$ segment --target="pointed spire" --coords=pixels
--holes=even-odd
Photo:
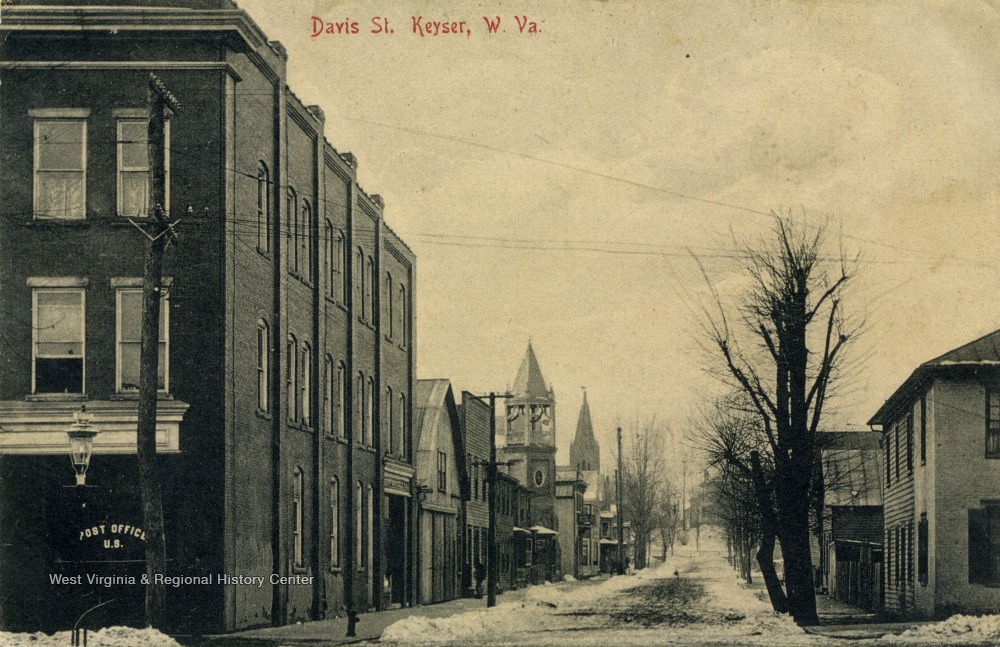
[[[529,338],[528,347],[517,374],[511,391],[516,397],[524,399],[549,399],[549,390],[543,377]]]
[[[578,441],[582,439],[595,440],[587,396],[586,387],[583,387],[583,401],[580,412],[574,442]]]

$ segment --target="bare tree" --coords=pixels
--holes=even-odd
[[[789,611],[799,625],[818,624],[809,541],[810,495],[815,473],[815,435],[821,420],[830,384],[845,346],[854,332],[844,318],[841,299],[850,275],[842,252],[831,261],[825,256],[825,227],[808,228],[776,214],[773,236],[759,244],[744,246],[745,270],[751,284],[734,308],[727,308],[715,293],[718,315],[705,314],[710,343],[723,363],[726,382],[745,394],[762,427],[766,441],[762,452],[751,451],[751,473],[754,485],[772,491],[776,526],[784,563],[785,589]],[[765,462],[770,462],[774,474],[769,484],[762,481]]]
[[[622,506],[623,518],[631,525],[634,541],[635,568],[646,567],[646,553],[652,531],[659,529],[659,512],[666,493],[666,482],[663,436],[664,430],[651,420],[640,430],[637,426],[623,451],[622,462]]]

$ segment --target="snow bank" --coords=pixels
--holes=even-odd
[[[138,629],[127,627],[109,627],[94,631],[89,631],[87,637],[87,647],[181,647],[175,640],[153,628]],[[71,644],[71,631],[64,631],[49,635],[40,632],[34,633],[14,633],[0,632],[0,647],[65,647]]]
[[[1000,644],[1000,615],[973,616],[963,615],[956,615],[940,622],[924,625],[910,629],[897,636],[886,636],[881,640],[895,644],[938,644],[959,643],[964,644],[975,643],[988,644],[992,643]]]

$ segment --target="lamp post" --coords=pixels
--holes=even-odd
[[[616,471],[616,488],[617,524],[618,544],[617,548],[618,556],[618,570],[620,575],[625,573],[623,558],[623,532],[622,485],[623,478],[622,469],[622,431],[621,427],[617,427],[617,439],[618,457],[617,455],[618,468]]]
[[[93,440],[99,432],[91,423],[93,419],[86,410],[86,405],[82,405],[81,410],[73,414],[74,421],[66,431],[68,436],[71,449],[70,454],[72,463],[75,473],[77,486],[85,486],[86,473],[91,459],[93,447]]]

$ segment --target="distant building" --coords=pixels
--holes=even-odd
[[[424,603],[441,602],[459,597],[461,590],[461,544],[463,499],[468,498],[468,475],[458,410],[450,383],[445,379],[416,380],[414,395],[414,454],[419,495],[418,521],[419,569],[419,602]]]
[[[475,592],[476,570],[479,565],[488,570],[488,533],[489,515],[488,472],[487,468],[490,457],[490,426],[491,412],[487,402],[467,392],[463,392],[459,412],[461,427],[466,449],[466,462],[470,485],[469,497],[465,504],[465,516],[462,587],[467,595]],[[497,537],[499,547],[504,545],[505,536],[498,532]]]
[[[882,476],[880,448],[881,433],[869,431],[851,432],[822,432],[817,434],[816,443],[820,450],[822,479],[819,483],[823,494],[822,517],[817,524],[819,532],[814,553],[814,562],[818,570],[818,587],[839,600],[874,612],[882,610],[883,542]]]
[[[558,545],[555,540],[559,532],[555,513],[556,449],[556,418],[554,391],[546,384],[530,341],[511,390],[513,397],[506,400],[505,415],[505,446],[498,450],[498,459],[505,462],[512,461],[508,473],[528,488],[531,494],[529,530],[533,532],[535,567],[546,580],[557,576],[558,564]]]
[[[600,470],[600,447],[595,437],[587,395],[585,389],[578,419],[575,435],[570,447],[570,462],[568,467],[562,469],[575,472],[573,477],[582,480],[584,484],[583,504],[577,520],[578,537],[574,543],[576,550],[575,576],[580,577],[587,577],[597,574],[600,569],[600,531],[597,514],[608,504],[604,499],[604,482]],[[567,544],[561,540],[562,557],[565,564]]]
[[[868,422],[882,428],[882,453],[884,477],[885,611],[901,615],[934,615],[958,611],[995,613],[1000,611],[1000,331],[994,332],[918,366]]]

